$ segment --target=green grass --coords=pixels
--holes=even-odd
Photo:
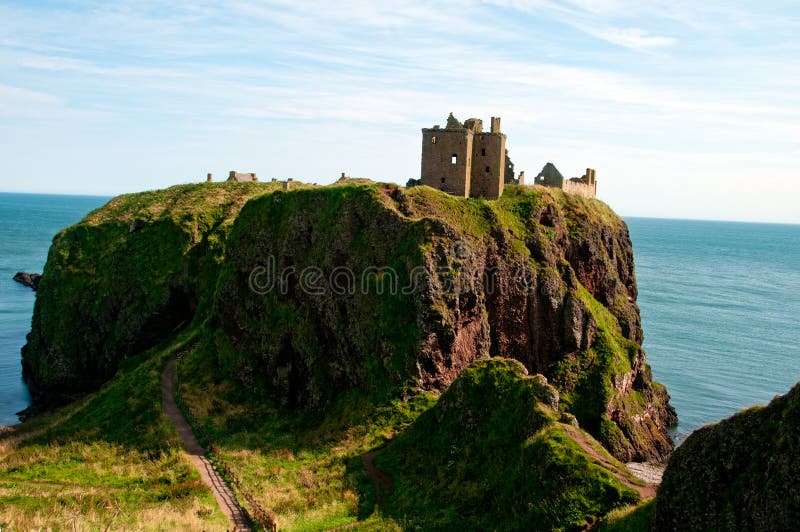
[[[651,522],[655,499],[648,499],[642,503],[614,510],[607,515],[600,523],[597,529],[600,532],[644,532],[651,529]]]
[[[198,473],[182,448],[174,427],[162,412],[160,378],[164,362],[186,340],[184,336],[127,362],[117,376],[95,393],[54,413],[47,414],[20,429],[18,434],[0,439],[0,526],[14,529],[55,528],[103,529],[108,526],[147,530],[162,528],[224,530],[227,522],[219,510],[210,491],[200,482]]]
[[[593,461],[558,421],[559,415],[547,405],[553,395],[552,389],[533,378],[525,377],[518,362],[506,359],[489,359],[474,362],[442,396],[435,407],[427,411],[388,447],[388,451],[377,459],[378,466],[392,476],[397,491],[382,505],[383,513],[418,529],[514,529],[565,530],[591,523],[611,509],[637,500],[638,495],[623,485],[607,470]]]
[[[179,367],[182,399],[196,417],[202,430],[218,446],[220,458],[240,477],[244,490],[253,494],[262,506],[276,512],[280,530],[322,530],[364,520],[357,530],[391,529],[393,522],[373,513],[375,501],[371,482],[361,462],[361,455],[383,444],[396,432],[403,430],[436,401],[435,395],[410,391],[406,396],[382,402],[357,389],[340,395],[321,412],[287,409],[268,396],[253,394],[236,381],[217,370],[213,344],[201,344]]]

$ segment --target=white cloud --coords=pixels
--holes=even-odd
[[[638,50],[671,46],[678,42],[677,38],[654,35],[645,30],[636,28],[617,28],[601,29],[597,30],[589,28],[582,28],[588,33],[611,43],[631,49]]]

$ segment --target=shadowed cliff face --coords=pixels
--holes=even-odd
[[[783,396],[777,397],[767,406],[750,408],[716,424],[704,427],[696,431],[674,452],[664,473],[662,485],[659,489],[652,521],[654,530],[797,530],[800,514],[800,490],[796,487],[800,474],[800,383]]]
[[[605,204],[550,189],[509,187],[503,198],[493,202],[452,197],[423,186],[407,190],[367,183],[281,192],[262,184],[195,185],[120,197],[55,237],[37,299],[29,342],[22,355],[26,378],[42,398],[95,388],[115,373],[120,360],[161,340],[191,320],[216,342],[220,369],[233,374],[254,393],[269,393],[291,406],[320,408],[341,391],[358,387],[383,398],[410,386],[444,391],[474,359],[496,356],[516,358],[532,373],[542,373],[560,391],[561,407],[571,413],[620,460],[661,458],[673,448],[666,427],[676,420],[665,389],[652,381],[643,352],[631,245],[625,224]]]
[[[497,203],[454,198],[424,187],[404,191],[395,188],[353,187],[265,196],[248,204],[239,217],[228,246],[228,261],[221,275],[214,322],[227,334],[217,342],[224,365],[253,387],[274,390],[286,404],[319,407],[339,392],[356,386],[381,394],[405,385],[443,391],[474,359],[495,356],[516,358],[532,373],[543,373],[562,393],[562,405],[621,460],[658,459],[673,449],[666,428],[677,420],[663,387],[652,382],[643,351],[630,239],[625,224],[602,203],[543,189],[512,189]],[[251,285],[252,273],[272,261],[277,278],[285,273],[285,286],[256,294]],[[358,289],[338,295],[332,286],[336,272],[349,271]],[[367,294],[360,288],[364,271],[381,269],[384,281],[371,283]],[[303,289],[302,275],[319,267],[319,291]],[[392,290],[390,276],[395,274],[399,290]]]
[[[197,312],[208,314],[227,232],[240,208],[251,197],[279,187],[250,184],[182,185],[159,191],[119,196],[75,225],[62,231],[54,237],[36,299],[31,331],[23,351],[23,374],[33,393],[36,408],[48,403],[58,403],[74,394],[96,389],[114,374],[121,360],[151,347],[191,322]]]

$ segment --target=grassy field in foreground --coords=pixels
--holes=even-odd
[[[200,482],[198,473],[183,450],[174,427],[162,412],[160,378],[164,363],[181,342],[179,338],[172,347],[155,349],[143,356],[128,360],[116,377],[97,392],[56,412],[39,417],[11,434],[0,435],[0,529],[22,530],[41,529],[103,530],[107,529],[161,530],[168,529],[201,530],[226,530],[227,521],[220,511],[210,491]]]
[[[401,431],[435,403],[437,396],[427,393],[410,393],[404,398],[377,404],[356,390],[341,395],[323,414],[282,408],[267,400],[254,398],[237,383],[222,375],[215,367],[215,358],[207,346],[202,345],[179,365],[181,398],[197,419],[202,431],[217,445],[219,456],[239,477],[243,489],[251,493],[262,506],[275,512],[280,530],[323,530],[360,521],[357,530],[401,530],[401,525],[376,513],[374,489],[361,460],[363,454],[384,444],[395,433]]]

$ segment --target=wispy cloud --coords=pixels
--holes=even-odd
[[[611,43],[628,48],[636,50],[643,50],[664,47],[673,45],[677,43],[678,39],[671,37],[655,35],[650,34],[647,30],[636,28],[611,28],[605,29],[581,28],[587,33]]]

